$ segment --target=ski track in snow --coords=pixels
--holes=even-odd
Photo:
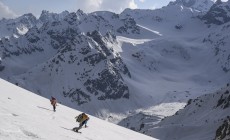
[[[160,36],[162,36],[162,34],[160,32],[156,31],[153,30],[139,24],[136,25],[147,30]]]
[[[117,40],[121,42],[124,42],[132,44],[135,46],[135,45],[142,44],[149,41],[154,40],[152,39],[135,39],[122,36],[117,36]]]

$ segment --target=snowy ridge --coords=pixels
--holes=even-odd
[[[63,140],[74,140],[76,139],[87,140],[91,139],[96,140],[128,140],[126,139],[139,140],[141,139],[146,140],[153,140],[155,139],[132,131],[115,125],[96,118],[92,116],[88,116],[90,117],[88,124],[89,127],[81,129],[82,134],[76,133],[71,130],[74,127],[78,126],[74,118],[76,116],[82,112],[72,109],[62,105],[58,104],[56,112],[53,112],[49,100],[41,97],[30,92],[20,88],[1,79],[0,82],[1,93],[0,100],[0,117],[1,115],[0,124],[0,139],[9,140],[15,139],[20,140],[29,140],[34,139],[38,140],[43,139],[48,140],[52,139]]]
[[[12,36],[16,38],[20,37],[22,35],[26,34],[30,28],[35,27],[39,28],[44,24],[48,22],[56,22],[64,19],[67,14],[69,14],[69,12],[67,11],[65,11],[59,14],[54,13],[50,13],[47,11],[42,11],[42,12],[39,18],[38,19],[32,14],[31,13],[25,14],[15,19],[1,19],[0,22],[0,38],[5,37],[10,37]]]
[[[170,2],[169,5],[182,5],[186,7],[191,8],[195,10],[197,10],[203,12],[207,12],[213,4],[214,4],[215,0],[177,0],[174,2]]]

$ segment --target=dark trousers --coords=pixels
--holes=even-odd
[[[86,126],[87,122],[89,119],[90,118],[87,119],[81,123],[79,125],[78,130],[82,128],[83,124],[84,125]]]
[[[53,105],[53,111],[56,111],[56,105]]]

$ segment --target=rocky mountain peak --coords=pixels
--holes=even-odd
[[[226,23],[230,21],[230,1],[226,2],[222,2],[221,0],[218,0],[210,9],[201,19],[205,21],[206,24],[213,24],[220,25]]]
[[[78,16],[82,16],[86,14],[80,9],[78,9],[76,13]]]
[[[37,20],[35,16],[31,13],[27,13],[29,14],[25,14],[18,18],[18,21],[20,24],[24,24],[25,25],[29,28],[33,27],[36,23],[36,19]]]
[[[67,11],[63,11],[63,12],[59,14],[55,13],[50,13],[49,11],[43,10],[39,18],[40,21],[44,23],[50,21],[48,22],[52,21],[50,22],[54,21],[58,21],[62,19],[67,15],[70,13]]]
[[[214,3],[214,0],[177,0],[174,2],[170,2],[169,5],[182,5],[186,7],[193,8],[191,9],[197,10],[203,12],[207,12]]]

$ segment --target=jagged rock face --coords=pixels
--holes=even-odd
[[[95,96],[97,100],[105,100],[110,99],[114,100],[124,98],[129,99],[129,91],[128,87],[124,82],[121,73],[130,76],[130,74],[127,68],[118,55],[114,54],[112,48],[108,48],[105,40],[110,40],[111,42],[116,38],[113,38],[109,35],[102,37],[96,30],[92,33],[88,33],[87,36],[83,35],[77,35],[71,40],[70,44],[60,49],[55,57],[46,65],[42,68],[44,71],[48,71],[55,75],[55,77],[62,77],[62,75],[73,75],[72,81],[77,81],[79,85],[72,85],[70,84],[62,87],[62,93],[65,97],[69,97],[73,103],[74,101],[79,105],[90,102]],[[71,73],[66,73],[65,67],[68,67],[70,69],[77,69]],[[53,85],[57,84],[59,83],[54,82]],[[97,68],[97,72],[93,71]],[[41,91],[43,89],[38,89]]]
[[[226,23],[230,21],[230,15],[229,17],[230,9],[230,2],[225,2],[217,1],[210,9],[201,19],[205,21],[206,24],[213,24],[220,25]]]
[[[18,22],[23,24],[27,26],[26,27],[30,28],[34,26],[36,23],[36,17],[31,14],[25,14],[19,18],[18,19],[19,21]]]
[[[214,3],[212,0],[177,0],[174,2],[170,2],[169,5],[182,5],[186,7],[189,7],[202,12],[207,12]]]
[[[225,94],[222,94],[218,101],[218,103],[216,107],[221,107],[223,109],[229,108],[230,106],[230,97],[229,90],[227,90],[223,93]]]
[[[132,18],[125,18],[127,19],[122,19],[123,23],[124,21],[124,26],[118,28],[117,31],[117,32],[123,34],[121,33],[125,33],[130,34],[128,33],[135,34],[140,34],[140,29],[137,25],[136,27],[136,23],[134,19]]]
[[[4,70],[5,66],[3,64],[2,66],[2,61],[0,59],[0,72]]]
[[[182,4],[187,7],[189,7],[193,6],[196,2],[196,0],[178,0],[174,2],[169,3],[172,4]]]
[[[219,128],[217,129],[216,134],[215,140],[226,140],[230,139],[230,117],[228,116],[227,118]]]
[[[113,50],[108,48],[105,42],[105,40],[115,39],[113,38],[106,38],[108,37],[103,38],[96,30],[92,33],[87,33],[88,37],[82,36],[77,37],[79,40],[75,42],[78,48],[72,47],[67,47],[59,52],[60,53],[56,58],[51,61],[56,64],[61,64],[66,62],[76,69],[81,69],[77,67],[85,66],[84,67],[83,71],[76,71],[72,74],[76,76],[76,81],[80,81],[82,86],[78,85],[79,89],[74,87],[63,91],[64,96],[69,97],[79,105],[86,103],[92,100],[92,95],[95,96],[99,100],[105,100],[110,99],[114,100],[122,98],[129,99],[129,91],[128,87],[124,82],[122,77],[120,73],[127,74],[125,75],[131,76],[127,68],[124,64],[119,56],[113,54]],[[64,69],[61,65],[57,72],[57,76],[64,74],[60,69]],[[92,69],[102,69],[95,73]],[[79,47],[83,44],[80,43],[84,43],[83,47]],[[95,46],[91,49],[90,46]],[[55,66],[51,69],[55,69]],[[95,45],[94,41],[97,43]],[[68,53],[71,52],[71,54]]]
[[[65,11],[59,14],[54,13],[50,13],[47,11],[43,10],[38,20],[39,20],[43,23],[57,21],[63,20],[62,19],[66,17],[64,16],[66,16],[70,13],[67,11]]]
[[[0,49],[2,53],[2,54],[1,58],[4,59],[8,57],[14,56],[18,56],[24,54],[32,54],[32,53],[37,51],[42,52],[43,50],[44,49],[40,46],[39,46],[32,44],[40,40],[40,38],[32,33],[32,34],[29,33],[25,36],[27,37],[23,37],[20,39],[12,38],[10,39],[4,38],[0,40]],[[24,41],[28,44],[25,45],[23,41]],[[36,28],[35,31],[36,33]]]

